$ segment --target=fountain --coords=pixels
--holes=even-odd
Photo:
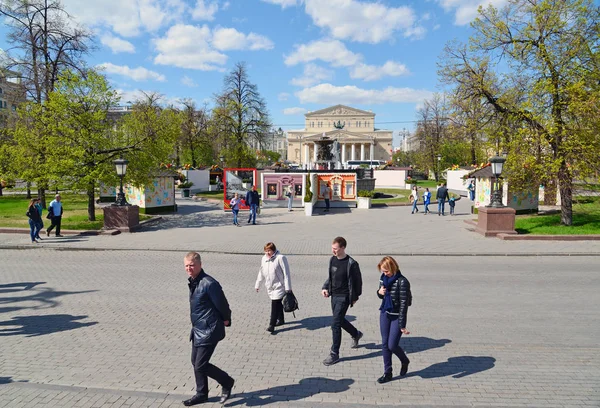
[[[316,169],[323,170],[332,170],[341,168],[340,157],[340,147],[338,142],[324,135],[320,140],[315,141],[315,145],[318,146],[316,165]]]

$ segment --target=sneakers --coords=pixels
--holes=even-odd
[[[391,381],[392,379],[392,374],[391,372],[389,373],[385,373],[384,375],[377,379],[377,381],[379,384],[383,384]]]
[[[324,361],[323,359],[323,363],[325,366],[329,366],[334,364],[338,362],[339,360],[339,355],[331,353]]]
[[[363,333],[359,331],[358,332],[357,336],[352,338],[352,341],[351,348],[358,348],[359,344],[359,340],[363,337]]]

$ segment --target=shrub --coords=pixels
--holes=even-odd
[[[183,189],[187,189],[193,186],[193,182],[187,181],[185,182],[183,182],[178,185],[178,188]]]
[[[371,198],[374,196],[374,191],[370,190],[359,190],[358,193],[358,197],[362,197]]]

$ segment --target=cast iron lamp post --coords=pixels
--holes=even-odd
[[[123,189],[123,178],[126,173],[128,161],[124,159],[117,159],[113,161],[116,168],[117,174],[120,178],[120,189],[117,195],[116,202],[112,205],[119,206],[126,206],[131,205],[126,201]]]
[[[507,160],[503,157],[496,155],[489,160],[494,178],[494,182],[492,185],[491,201],[488,207],[497,208],[503,208],[504,206],[502,202],[502,191],[498,182],[498,180],[502,172],[504,163]],[[494,184],[497,186],[494,189]]]
[[[224,164],[224,156],[220,156],[219,159],[221,163],[221,167],[223,170]]]
[[[440,177],[440,173],[439,175],[440,169],[440,162],[442,157],[441,154],[437,154],[437,168],[436,181],[439,181]]]

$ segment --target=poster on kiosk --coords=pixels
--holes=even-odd
[[[236,193],[238,193],[239,197],[243,200],[240,206],[240,210],[249,210],[249,207],[245,201],[246,193],[251,190],[255,185],[258,189],[257,180],[257,168],[223,168],[223,184],[224,188],[223,207],[224,211],[231,211],[230,202]]]

